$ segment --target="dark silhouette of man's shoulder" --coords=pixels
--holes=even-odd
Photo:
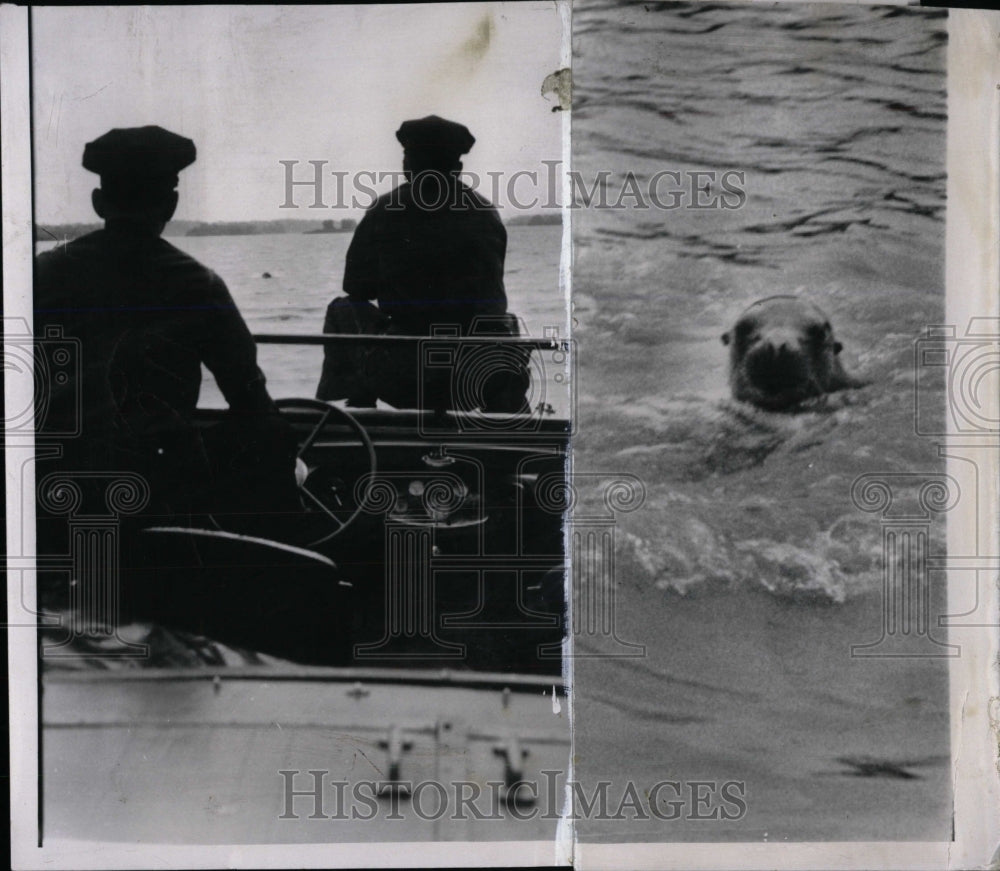
[[[93,260],[100,249],[100,241],[104,231],[98,230],[68,242],[59,245],[37,255],[35,259],[36,277],[43,277],[78,267],[82,264]]]
[[[105,230],[97,230],[43,253],[36,258],[36,277],[42,286],[53,280],[68,280],[73,284],[89,284],[100,280],[109,273],[154,275],[162,283],[176,282],[191,289],[224,286],[221,279],[215,272],[162,238],[123,239]]]
[[[499,213],[497,207],[475,190],[462,184],[463,191],[463,195],[469,203],[473,205],[479,211],[493,215],[499,220]]]

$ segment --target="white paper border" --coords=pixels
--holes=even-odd
[[[950,10],[948,32],[948,100],[946,262],[947,322],[962,330],[972,317],[1000,318],[1000,12],[976,10]],[[962,654],[951,662],[951,742],[954,790],[954,846],[948,857],[950,869],[996,867],[1000,851],[1000,735],[998,731],[1000,606],[996,573],[979,572],[978,629],[950,629],[950,641],[961,644]],[[1000,512],[997,507],[1000,478],[1000,452],[995,441],[986,468],[978,469],[982,488],[977,505],[963,501],[948,525],[948,553],[987,555],[995,561],[1000,554]],[[949,574],[949,598],[955,600],[961,584],[969,581]],[[983,411],[996,419],[1000,407],[1000,394]],[[949,455],[948,472],[958,476],[960,462]],[[964,440],[952,432],[948,445],[961,445]]]
[[[33,439],[10,434],[5,428],[5,481],[7,553],[7,640],[8,649],[11,830],[12,868],[38,848],[38,713],[35,632],[33,571],[19,567],[17,558],[34,552],[34,500],[22,500],[22,488],[34,494]],[[2,226],[5,347],[15,330],[30,329],[32,324],[31,286],[33,247],[31,184],[30,110],[28,95],[28,9],[4,4],[0,8],[0,157],[2,164]],[[5,370],[5,422],[33,404],[32,375],[11,379]]]

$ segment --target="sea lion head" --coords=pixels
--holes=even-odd
[[[730,349],[730,382],[733,398],[770,410],[788,410],[806,400],[850,385],[837,358],[843,346],[835,340],[832,327],[827,317],[816,305],[793,296],[773,296],[755,302],[741,314],[732,328],[721,339]]]

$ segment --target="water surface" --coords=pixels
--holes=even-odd
[[[574,213],[574,308],[580,384],[576,469],[635,474],[646,484],[645,505],[617,519],[615,578],[618,638],[646,646],[642,659],[579,658],[575,670],[578,777],[588,782],[609,778],[620,796],[629,779],[648,789],[660,779],[746,783],[748,813],[734,821],[624,817],[578,823],[582,840],[933,840],[950,838],[947,660],[852,659],[849,647],[880,638],[883,561],[881,520],[852,504],[851,485],[862,474],[943,469],[934,442],[914,435],[915,402],[940,417],[942,386],[914,373],[914,341],[944,314],[945,96],[945,12],[829,4],[579,3],[574,10],[573,166],[588,180],[607,170],[611,203],[631,172],[642,190],[659,171],[738,171],[746,198],[740,209],[584,208]],[[750,302],[776,293],[807,297],[827,312],[842,343],[846,369],[872,382],[793,415],[765,413],[729,399],[723,333]],[[580,654],[609,654],[611,641],[586,637],[577,644]],[[944,551],[944,523],[931,525],[931,549]],[[915,504],[919,482],[899,495],[902,503]],[[941,583],[932,591],[937,614],[944,607]]]

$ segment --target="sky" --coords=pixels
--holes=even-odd
[[[541,94],[543,79],[560,67],[562,31],[558,6],[551,3],[461,3],[390,6],[286,6],[35,7],[32,12],[32,76],[36,222],[47,223],[95,221],[89,198],[99,179],[80,165],[84,145],[112,128],[156,124],[195,140],[198,162],[181,173],[177,219],[215,221],[358,217],[370,197],[348,180],[344,200],[357,193],[359,209],[313,208],[311,189],[295,187],[291,201],[299,208],[287,209],[285,161],[296,161],[295,179],[313,179],[312,160],[324,160],[323,173],[389,172],[401,169],[402,152],[394,134],[403,120],[435,114],[466,124],[478,140],[463,166],[485,178],[486,171],[505,173],[498,204],[504,206],[506,179],[521,169],[539,172],[539,195],[544,195],[544,161],[561,158],[561,112],[554,112],[555,96]],[[322,201],[327,207],[337,202],[336,179],[324,174]],[[531,199],[532,181],[523,178],[515,191],[522,201]],[[479,189],[493,200],[492,182]],[[370,185],[385,193],[393,182]]]

